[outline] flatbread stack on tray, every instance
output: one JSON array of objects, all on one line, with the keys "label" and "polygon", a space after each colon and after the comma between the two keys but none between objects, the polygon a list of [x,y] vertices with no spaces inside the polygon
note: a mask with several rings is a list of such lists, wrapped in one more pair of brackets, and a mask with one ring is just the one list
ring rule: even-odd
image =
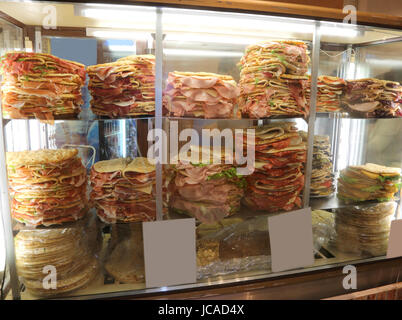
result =
[{"label": "flatbread stack on tray", "polygon": [[264,118],[278,116],[306,116],[309,111],[309,106],[307,102],[306,95],[309,84],[309,78],[306,74],[308,70],[310,59],[307,52],[307,44],[301,41],[292,41],[266,41],[247,47],[245,54],[241,59],[239,66],[241,70],[239,84],[240,88],[239,107],[242,116],[248,118]]},{"label": "flatbread stack on tray", "polygon": [[96,115],[114,118],[128,116],[153,116],[155,113],[155,57],[152,55],[133,55],[119,59],[115,62],[108,63],[90,66],[87,69],[88,75],[90,79],[88,87],[92,96],[91,105],[91,109]]},{"label": "flatbread stack on tray", "polygon": [[[270,124],[255,128],[255,172],[246,177],[247,181],[247,189],[243,202],[248,207],[254,210],[269,212],[287,211],[301,207],[301,201],[300,194],[303,189],[304,183],[304,164],[306,160],[306,146],[300,133],[298,132],[294,122],[275,122]],[[246,143],[246,139],[242,139]]]},{"label": "flatbread stack on tray", "polygon": [[391,224],[397,205],[394,201],[372,204],[367,204],[356,206],[349,206],[336,209],[335,219],[336,239],[336,246],[339,251],[362,255],[376,256],[385,255],[387,251]]},{"label": "flatbread stack on tray", "polygon": [[[84,223],[78,222],[74,226],[55,228],[28,230],[20,230],[14,239],[16,256],[16,263],[18,274],[22,279],[22,281],[29,292],[35,295],[45,297],[55,296],[70,293],[89,284],[97,276],[98,263],[95,257],[96,253],[90,248],[93,241],[86,232]],[[52,280],[56,280],[54,289],[52,287]],[[54,278],[49,276],[49,272],[54,274]]]},{"label": "flatbread stack on tray", "polygon": [[[246,182],[244,178],[238,175],[234,164],[225,164],[225,160],[228,155],[223,152],[219,155],[210,150],[211,161],[202,161],[201,156],[205,152],[206,148],[200,148],[200,160],[195,162],[189,161],[183,161],[181,157],[176,164],[171,164],[169,169],[173,171],[173,177],[168,186],[169,198],[169,206],[174,212],[191,216],[204,223],[212,224],[236,213],[240,208],[240,201],[243,195]],[[222,161],[213,161],[212,157],[218,158]]]},{"label": "flatbread stack on tray", "polygon": [[346,81],[346,91],[342,99],[342,105],[353,115],[378,118],[402,117],[402,86],[399,82],[395,82],[370,78],[367,79],[351,80]]},{"label": "flatbread stack on tray", "polygon": [[350,166],[342,170],[338,179],[338,198],[348,203],[358,202],[367,200],[386,201],[394,199],[395,193],[399,190],[399,186],[401,182],[401,169],[397,168],[387,167],[375,164],[369,163],[368,164],[357,166]]},{"label": "flatbread stack on tray", "polygon": [[331,158],[331,149],[329,140],[329,136],[314,136],[313,158],[312,167],[312,173],[310,190],[310,195],[314,197],[331,196],[334,192],[334,179],[333,168]]},{"label": "flatbread stack on tray", "polygon": [[21,52],[10,52],[3,56],[0,63],[3,80],[1,88],[3,115],[6,118],[18,119],[34,117],[43,121],[47,121],[51,122],[56,118],[61,119],[76,118],[80,112],[83,101],[81,93],[81,89],[85,83],[85,68],[82,64],[62,59],[49,54]]},{"label": "flatbread stack on tray", "polygon": [[86,170],[77,154],[78,154],[78,149],[63,149],[51,150],[44,149],[35,151],[7,152],[7,168],[10,191],[12,197],[11,208],[12,217],[16,220],[27,225],[40,226],[38,225],[48,226],[61,223],[74,221],[83,217],[87,211],[87,200],[86,196],[87,180],[87,175]]},{"label": "flatbread stack on tray", "polygon": [[96,162],[91,169],[90,178],[92,189],[90,196],[91,201],[97,210],[98,217],[105,223],[152,221],[156,219],[156,210],[155,197],[153,193],[155,182],[155,165],[150,163],[147,158],[138,157],[133,160],[126,158],[122,158]]},{"label": "flatbread stack on tray", "polygon": [[104,263],[105,269],[113,278],[121,283],[145,283],[144,249],[142,231],[142,224],[116,224],[111,226],[111,238],[108,244],[108,248]]},{"label": "flatbread stack on tray", "polygon": [[[339,112],[343,111],[341,104],[341,96],[345,93],[346,84],[345,80],[337,77],[323,75],[318,77],[317,88],[317,93],[316,112]],[[307,92],[307,98],[308,104],[310,101],[310,87]]]},{"label": "flatbread stack on tray", "polygon": [[166,87],[163,98],[163,105],[170,116],[179,117],[214,118],[232,118],[234,115],[234,107],[237,101],[239,91],[236,83],[232,77],[228,75],[223,75],[211,73],[199,72],[179,72],[175,71],[169,73]]}]

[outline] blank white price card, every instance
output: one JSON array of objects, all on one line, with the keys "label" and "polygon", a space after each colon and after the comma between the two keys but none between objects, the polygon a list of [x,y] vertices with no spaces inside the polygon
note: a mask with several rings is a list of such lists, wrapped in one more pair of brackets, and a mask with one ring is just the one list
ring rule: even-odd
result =
[{"label": "blank white price card", "polygon": [[196,282],[196,254],[195,231],[195,219],[192,218],[188,219],[179,219],[166,221],[144,222],[143,227],[144,251],[145,269],[146,287],[159,287],[183,284]]},{"label": "blank white price card", "polygon": [[313,239],[312,230],[311,208],[306,208],[300,210],[279,214],[268,218],[268,224],[271,250],[272,270],[273,272],[277,272],[310,266],[314,263]]},{"label": "blank white price card", "polygon": [[394,220],[391,222],[391,226],[389,240],[388,245],[387,258],[391,258],[402,257],[402,219],[398,220]]}]

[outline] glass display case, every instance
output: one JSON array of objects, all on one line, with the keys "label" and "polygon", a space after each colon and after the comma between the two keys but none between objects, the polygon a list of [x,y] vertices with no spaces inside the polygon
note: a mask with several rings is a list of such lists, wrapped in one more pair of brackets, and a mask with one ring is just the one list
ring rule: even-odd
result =
[{"label": "glass display case", "polygon": [[[2,107],[0,150],[6,151],[0,160],[2,217],[12,293],[9,298],[36,299],[44,297],[82,298],[131,296],[181,290],[190,290],[286,275],[288,271],[273,272],[268,218],[311,207],[311,228],[314,263],[288,272],[295,274],[339,266],[386,259],[391,220],[399,219],[402,130],[401,30],[274,15],[152,6],[38,2],[0,2],[0,11],[12,21],[19,21],[24,27],[0,20],[3,37],[0,41],[3,68]],[[195,218],[196,282],[189,284],[159,287],[146,287],[142,222]],[[50,291],[45,284],[49,266],[56,265],[58,287]],[[163,154],[150,152],[157,130],[164,130],[166,136],[162,140]],[[191,150],[207,154],[207,161],[183,161],[180,155]],[[49,92],[36,109],[27,107],[44,87]],[[82,100],[72,114],[64,109],[71,105],[68,94]],[[13,56],[6,53],[31,51],[45,56]],[[40,150],[65,150],[58,153],[17,153]],[[214,148],[218,142],[224,143],[225,154]],[[233,156],[238,150],[250,163]],[[58,77],[72,80],[74,84],[57,81]],[[39,69],[43,60],[47,69]]]}]

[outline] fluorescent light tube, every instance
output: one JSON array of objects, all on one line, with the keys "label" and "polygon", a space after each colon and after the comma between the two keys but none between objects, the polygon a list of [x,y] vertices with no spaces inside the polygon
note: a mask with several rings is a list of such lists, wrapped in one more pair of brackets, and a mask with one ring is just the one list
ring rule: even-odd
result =
[{"label": "fluorescent light tube", "polygon": [[359,35],[359,31],[357,27],[345,24],[335,24],[332,26],[322,26],[320,27],[320,31],[322,35],[329,36],[344,37],[351,38],[355,37]]},{"label": "fluorescent light tube", "polygon": [[111,39],[136,39],[147,40],[151,38],[152,38],[151,33],[153,33],[149,30],[140,31],[136,31],[127,29],[112,29],[90,28],[86,28],[86,35],[92,37]]},{"label": "fluorescent light tube", "polygon": [[129,52],[135,52],[136,50],[137,49],[133,46],[121,45],[112,45],[108,46],[109,50],[112,51]]},{"label": "fluorescent light tube", "polygon": [[163,51],[166,55],[177,56],[194,56],[215,57],[238,57],[240,58],[243,54],[243,52],[224,51],[204,50],[200,50],[178,49],[164,49]]},{"label": "fluorescent light tube", "polygon": [[156,9],[151,7],[137,6],[127,6],[117,5],[109,6],[111,5],[89,4],[75,4],[74,7],[74,14],[78,16],[82,16],[90,18],[106,20],[114,20],[116,19],[121,20],[138,21],[136,20],[145,21],[156,21]]},{"label": "fluorescent light tube", "polygon": [[247,37],[238,37],[226,35],[211,34],[189,33],[167,33],[164,39],[166,41],[173,41],[196,42],[216,43],[229,44],[233,44],[246,45],[258,42],[263,40],[265,38],[254,38],[253,36]]}]

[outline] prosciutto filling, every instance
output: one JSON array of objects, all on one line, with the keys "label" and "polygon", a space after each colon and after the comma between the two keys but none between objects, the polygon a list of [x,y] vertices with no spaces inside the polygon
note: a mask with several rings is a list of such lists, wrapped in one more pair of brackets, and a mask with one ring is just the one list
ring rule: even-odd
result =
[{"label": "prosciutto filling", "polygon": [[287,115],[292,116],[307,116],[309,111],[309,105],[306,98],[308,86],[308,76],[306,76],[310,59],[307,53],[307,46],[304,42],[294,41],[267,41],[255,45],[249,46],[246,51],[239,64],[240,71],[240,80],[239,85],[240,89],[239,106],[240,112],[243,117],[254,118],[264,118]]},{"label": "prosciutto filling", "polygon": [[88,67],[88,75],[90,79],[88,87],[92,96],[91,105],[92,111],[97,115],[112,118],[130,116],[149,115],[153,115],[155,111],[155,57],[152,55],[134,55],[119,59],[115,62],[91,66]]},{"label": "prosciutto filling", "polygon": [[[146,166],[146,171],[143,166],[130,166],[134,161],[130,162],[123,159],[117,159],[98,162],[91,168],[90,179],[92,189],[90,195],[91,204],[97,209],[97,215],[103,222],[108,223],[148,221],[152,221],[156,219],[156,207],[154,191],[155,185],[155,168],[144,158],[135,158],[141,159]],[[119,165],[112,165],[117,160],[122,160]]]},{"label": "prosciutto filling", "polygon": [[[341,97],[344,93],[346,88],[346,82],[342,79],[337,77],[325,76],[318,76],[317,90],[318,89],[317,93],[316,112],[340,112],[344,109],[341,106]],[[309,87],[308,87],[306,95],[308,103],[310,103],[310,88],[311,84],[309,81]]]},{"label": "prosciutto filling", "polygon": [[84,65],[55,57],[49,54],[18,52],[8,53],[1,58],[1,73],[3,76],[3,80],[1,88],[3,113],[5,117],[17,119],[34,117],[43,121],[51,123],[55,117],[60,118],[68,118],[75,117],[80,113],[83,102],[81,90],[85,82],[85,69]]},{"label": "prosciutto filling", "polygon": [[[304,142],[293,122],[279,122],[260,127],[256,127],[255,140],[256,150],[256,164],[254,173],[246,177],[247,181],[247,189],[243,201],[246,206],[254,210],[268,212],[286,211],[301,207],[301,200],[300,195],[303,189],[304,183],[304,178],[303,167],[306,160],[306,147]],[[244,143],[244,149],[247,147]]]},{"label": "prosciutto filling", "polygon": [[371,78],[367,79],[363,79],[346,81],[346,91],[342,98],[342,104],[350,113],[355,115],[380,118],[398,117],[402,117],[402,85],[397,82],[388,81]]},{"label": "prosciutto filling", "polygon": [[[86,191],[87,185],[87,177],[86,170],[81,161],[76,155],[78,151],[71,153],[71,157],[62,161],[58,161],[53,163],[48,161],[43,157],[43,161],[34,165],[30,163],[14,165],[9,162],[7,167],[11,197],[12,195],[11,208],[12,217],[17,221],[29,225],[37,226],[41,225],[48,226],[76,220],[81,218],[85,215],[87,207]],[[29,151],[25,152],[27,159],[38,157],[38,152],[46,153],[49,157],[61,150],[65,149],[49,150]],[[7,159],[18,158],[20,153],[8,153]]]},{"label": "prosciutto filling", "polygon": [[240,201],[243,196],[246,181],[243,177],[237,176],[236,170],[233,166],[224,164],[195,164],[180,162],[176,165],[172,165],[169,169],[171,178],[167,188],[168,196],[168,203],[170,208],[177,212],[186,214],[194,217],[199,221],[210,224],[218,221],[237,212],[240,208]]}]

